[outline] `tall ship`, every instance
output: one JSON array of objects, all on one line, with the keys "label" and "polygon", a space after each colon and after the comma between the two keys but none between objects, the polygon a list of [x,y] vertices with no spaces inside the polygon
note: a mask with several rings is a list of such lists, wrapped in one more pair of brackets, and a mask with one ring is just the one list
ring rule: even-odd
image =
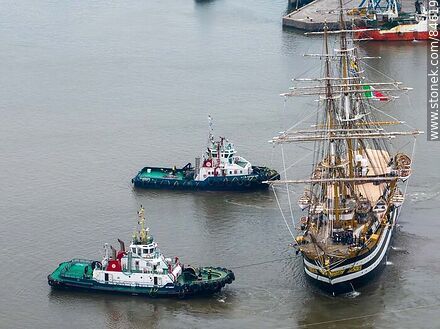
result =
[{"label": "tall ship", "polygon": [[[279,193],[286,188],[291,212],[294,219],[290,198],[291,193],[297,184],[305,185],[304,193],[297,202],[303,213],[295,223],[296,229],[293,245],[302,256],[305,276],[322,289],[332,294],[347,293],[366,283],[384,268],[391,241],[401,207],[404,201],[407,183],[412,171],[412,160],[414,153],[415,137],[422,132],[395,118],[380,109],[381,105],[391,106],[398,95],[411,89],[392,79],[384,82],[374,82],[369,80],[363,67],[371,67],[364,62],[370,58],[360,55],[353,35],[357,32],[347,28],[344,22],[344,11],[340,9],[340,29],[336,31],[313,32],[309,33],[323,36],[323,54],[309,54],[321,60],[323,76],[318,77],[294,79],[295,85],[283,97],[302,96],[318,97],[318,110],[309,115],[311,127],[297,128],[307,118],[273,138],[271,142],[283,148],[286,143],[313,143],[313,151],[308,155],[313,159],[310,176],[297,179],[286,179],[270,182],[275,193]],[[411,153],[404,153],[402,144],[410,145],[414,145]],[[408,137],[410,141],[400,141],[399,137]],[[337,48],[330,51],[330,42]]]},{"label": "tall ship", "polygon": [[130,246],[127,250],[123,241],[118,239],[120,247],[119,251],[105,243],[104,248],[104,256],[102,260],[75,259],[60,263],[56,270],[48,276],[48,284],[54,288],[77,289],[94,292],[122,293],[136,295],[144,295],[150,297],[177,297],[182,298],[200,295],[210,295],[220,291],[226,284],[230,284],[235,278],[234,273],[228,269],[217,267],[199,267],[185,266],[177,257],[167,258],[163,255],[145,223],[144,210],[141,205],[139,212],[139,230],[133,234]]},{"label": "tall ship", "polygon": [[209,115],[209,134],[207,148],[202,158],[196,156],[194,167],[190,162],[181,168],[171,167],[145,167],[131,180],[134,186],[140,188],[161,189],[184,190],[237,191],[249,191],[263,189],[267,189],[269,185],[265,182],[280,179],[279,174],[274,170],[266,167],[254,166],[247,160],[243,157],[238,155],[233,143],[222,136],[216,141],[213,134],[211,117]]}]

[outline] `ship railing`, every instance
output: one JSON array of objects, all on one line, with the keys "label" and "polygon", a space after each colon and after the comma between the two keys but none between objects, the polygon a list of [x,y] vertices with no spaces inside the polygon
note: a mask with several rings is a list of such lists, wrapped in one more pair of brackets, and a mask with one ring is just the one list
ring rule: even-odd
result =
[{"label": "ship railing", "polygon": [[81,274],[75,275],[67,274],[65,273],[61,273],[60,276],[64,277],[62,278],[79,279],[83,278],[87,279],[91,279],[93,276],[88,274],[84,275],[85,274],[79,275]]},{"label": "ship railing", "polygon": [[61,270],[60,275],[67,278],[79,278],[83,276],[77,275],[72,275],[66,274],[71,268],[72,265],[78,263],[86,264],[91,266],[93,262],[92,260],[76,258],[74,259],[73,259]]},{"label": "ship railing", "polygon": [[159,274],[157,275],[168,274],[165,271],[161,272],[157,271],[149,270],[133,269],[129,270],[128,267],[123,267],[122,272],[127,273],[134,273],[151,274]]},{"label": "ship railing", "polygon": [[75,258],[71,260],[70,263],[83,263],[90,264],[94,261],[87,259]]},{"label": "ship railing", "polygon": [[[140,283],[128,281],[105,281],[106,284],[115,285],[120,285],[134,287],[148,287],[146,288],[155,287],[161,287],[162,285],[161,286],[152,284],[153,283]],[[103,281],[100,281],[100,283],[103,283]]]}]

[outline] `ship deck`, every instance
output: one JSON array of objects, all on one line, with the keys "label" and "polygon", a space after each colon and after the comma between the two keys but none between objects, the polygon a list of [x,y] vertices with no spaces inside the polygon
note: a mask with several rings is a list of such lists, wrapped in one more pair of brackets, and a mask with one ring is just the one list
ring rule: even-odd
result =
[{"label": "ship deck", "polygon": [[214,268],[201,268],[200,272],[195,273],[199,276],[188,275],[187,277],[184,273],[177,278],[177,282],[182,284],[191,283],[205,283],[210,282],[221,281],[225,279],[229,274],[230,273],[228,271]]},{"label": "ship deck", "polygon": [[144,170],[139,173],[138,177],[141,179],[151,178],[156,179],[172,179],[183,180],[185,176],[183,172],[179,170],[175,170],[174,174],[172,170],[173,169],[155,168],[150,168],[152,169]]},{"label": "ship deck", "polygon": [[55,271],[50,276],[55,279],[64,278],[78,279],[81,278],[92,278],[93,274],[93,269],[91,265],[91,261],[81,260],[71,260],[73,261],[65,262],[61,263]]},{"label": "ship deck", "polygon": [[[349,244],[335,243],[330,237],[330,230],[331,228],[329,223],[325,223],[319,228],[318,233],[313,235],[315,236],[318,246],[312,243],[304,244],[306,245],[301,245],[301,248],[306,254],[320,255],[324,254],[320,247],[324,249],[326,254],[330,254],[339,257],[345,257],[349,254],[350,246]],[[310,237],[306,240],[310,242]]]}]

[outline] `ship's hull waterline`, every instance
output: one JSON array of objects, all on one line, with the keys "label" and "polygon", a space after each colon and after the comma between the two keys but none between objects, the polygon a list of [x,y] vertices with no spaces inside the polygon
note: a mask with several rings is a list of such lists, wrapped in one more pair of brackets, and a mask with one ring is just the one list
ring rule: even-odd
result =
[{"label": "ship's hull waterline", "polygon": [[48,281],[52,288],[63,290],[68,290],[88,292],[117,294],[128,295],[136,295],[154,298],[184,298],[200,296],[209,296],[221,291],[224,285],[217,285],[203,290],[201,289],[197,291],[184,291],[180,288],[173,286],[156,288],[116,285],[109,285],[92,282],[87,282],[83,281],[79,282],[53,282],[50,278]]},{"label": "ship's hull waterline", "polygon": [[[392,221],[382,234],[379,241],[374,248],[365,254],[345,261],[332,270],[334,272],[342,270],[342,274],[331,277],[323,275],[320,270],[326,271],[316,261],[309,259],[303,255],[303,265],[306,276],[312,284],[327,293],[334,295],[342,294],[351,292],[357,288],[365,285],[371,282],[376,276],[380,274],[385,267],[387,261],[387,257],[399,212],[399,208],[393,208],[391,215]],[[355,271],[352,270],[357,267],[360,268]]]}]

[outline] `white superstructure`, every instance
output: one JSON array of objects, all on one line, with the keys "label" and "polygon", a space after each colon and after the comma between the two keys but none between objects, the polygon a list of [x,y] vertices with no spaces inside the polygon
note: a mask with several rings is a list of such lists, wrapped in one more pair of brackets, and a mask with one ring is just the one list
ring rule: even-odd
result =
[{"label": "white superstructure", "polygon": [[204,156],[202,164],[196,173],[196,177],[195,180],[202,181],[210,177],[229,177],[249,175],[253,172],[251,163],[243,157],[236,155],[237,151],[235,150],[234,145],[222,136],[219,141],[214,141],[212,135],[210,135],[210,143]]},{"label": "white superstructure", "polygon": [[182,267],[177,257],[173,261],[169,258],[165,258],[161,253],[157,244],[149,233],[149,228],[145,227],[144,209],[142,207],[138,213],[139,217],[140,230],[134,233],[132,241],[128,249],[125,250],[124,243],[119,240],[121,247],[118,252],[112,247],[107,244],[104,245],[105,253],[101,266],[96,266],[93,272],[93,279],[100,283],[120,285],[126,285],[157,288],[166,286],[173,289],[176,280],[182,272]]}]

